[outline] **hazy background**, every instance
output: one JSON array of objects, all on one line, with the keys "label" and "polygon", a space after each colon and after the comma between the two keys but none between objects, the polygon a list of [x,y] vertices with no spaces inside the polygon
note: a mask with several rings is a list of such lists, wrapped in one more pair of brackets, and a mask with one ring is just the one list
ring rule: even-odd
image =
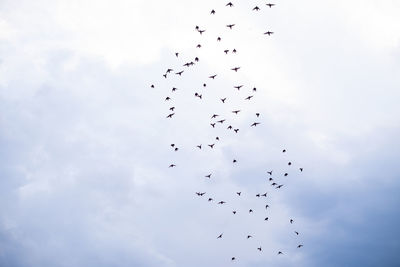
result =
[{"label": "hazy background", "polygon": [[[232,256],[238,257],[235,266],[399,266],[400,142],[400,45],[400,2],[392,0],[272,1],[277,5],[270,9],[261,1],[234,0],[235,8],[224,7],[227,1],[55,0],[0,0],[0,266],[227,266]],[[212,113],[220,114],[241,131],[236,135],[225,130],[227,123],[213,130],[209,124]],[[266,180],[269,169],[285,186],[279,191],[274,190]],[[166,80],[161,76],[168,67],[185,71],[181,78],[171,74]],[[304,173],[290,170],[288,179],[281,176],[288,169],[287,161],[293,161],[293,169],[304,167]],[[193,60],[197,55],[201,62],[186,70],[181,64]],[[209,196],[228,202],[224,207],[206,201]],[[248,102],[243,101],[253,87],[258,87],[254,99]],[[171,105],[176,106],[176,116],[171,120],[165,119]],[[207,30],[202,37],[194,30],[195,24]],[[223,49],[238,49],[237,55],[224,55]],[[270,193],[267,199],[254,198],[255,193]],[[193,97],[194,92],[204,93],[202,102]],[[242,109],[240,116],[234,117],[229,110]],[[239,93],[231,86],[240,84],[246,85]],[[243,67],[237,74],[228,69],[235,66]],[[181,150],[173,152],[169,143],[175,143]],[[224,26],[231,23],[237,24],[231,32]],[[229,101],[223,106],[218,99],[226,96]],[[261,34],[268,30],[276,32],[270,37]],[[256,120],[262,123],[255,128],[248,127]],[[164,103],[165,96],[171,96],[173,103]],[[238,200],[235,191],[242,191],[244,196]],[[194,192],[208,192],[202,199]],[[210,173],[214,174],[209,182],[203,176]],[[233,219],[231,209],[238,209],[238,214]],[[207,79],[211,74],[219,74],[215,80]],[[261,9],[258,13],[251,10],[257,4]],[[216,142],[214,151],[205,147]],[[249,208],[256,210],[251,216],[246,213]],[[212,8],[218,13],[214,16],[208,15]],[[272,209],[266,212],[264,207],[268,202]],[[195,149],[197,144],[203,144],[204,150]],[[215,42],[217,35],[222,37],[222,43]],[[254,238],[246,241],[246,234],[252,234]],[[178,164],[176,168],[167,168],[170,163]],[[263,246],[263,254],[257,251],[257,246]],[[222,231],[225,238],[215,239]],[[267,224],[263,220],[265,216],[271,217]],[[180,89],[171,94],[172,86]],[[262,113],[257,120],[254,113]],[[232,158],[239,160],[232,166]]]}]

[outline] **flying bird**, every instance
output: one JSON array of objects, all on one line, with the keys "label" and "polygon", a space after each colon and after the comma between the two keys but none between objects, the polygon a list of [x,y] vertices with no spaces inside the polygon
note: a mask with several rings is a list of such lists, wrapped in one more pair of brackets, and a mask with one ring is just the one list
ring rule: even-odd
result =
[{"label": "flying bird", "polygon": [[165,101],[168,101],[172,98],[168,97],[167,97],[166,96]]},{"label": "flying bird", "polygon": [[198,30],[198,31],[202,36],[202,33],[206,32],[204,31],[206,30]]},{"label": "flying bird", "polygon": [[223,201],[219,201],[221,202],[218,202],[218,204],[225,204],[227,202]]},{"label": "flying bird", "polygon": [[163,74],[163,77],[166,78],[167,78],[167,74]]},{"label": "flying bird", "polygon": [[210,14],[215,14],[216,13],[215,10],[211,10]]},{"label": "flying bird", "polygon": [[236,72],[241,68],[239,67],[235,67],[230,70],[232,70]]},{"label": "flying bird", "polygon": [[292,224],[294,222],[293,219],[290,219],[290,223]]},{"label": "flying bird", "polygon": [[234,28],[232,27],[236,25],[234,24],[229,24],[225,26],[231,29]]},{"label": "flying bird", "polygon": [[173,71],[173,69],[168,68],[166,72],[167,73],[169,73]]},{"label": "flying bird", "polygon": [[226,55],[229,51],[230,50],[224,50],[224,52]]},{"label": "flying bird", "polygon": [[296,235],[300,235],[299,234],[296,230],[295,233]]},{"label": "flying bird", "polygon": [[231,128],[232,130],[232,126],[230,125],[226,128],[230,130]]},{"label": "flying bird", "polygon": [[299,169],[302,173],[303,169],[303,168],[299,168]]},{"label": "flying bird", "polygon": [[175,54],[177,58],[179,54],[179,53],[177,51]]},{"label": "flying bird", "polygon": [[236,214],[236,211],[232,211],[233,214]]},{"label": "flying bird", "polygon": [[304,246],[300,244],[300,245],[297,246],[297,248],[300,248]]},{"label": "flying bird", "polygon": [[254,211],[251,209],[249,209],[249,213],[252,213]]},{"label": "flying bird", "polygon": [[211,119],[215,118],[220,115],[217,114],[213,114],[211,117]]},{"label": "flying bird", "polygon": [[155,88],[154,84],[153,84],[149,87],[154,88]]},{"label": "flying bird", "polygon": [[235,53],[238,51],[235,49],[233,49],[232,52]]},{"label": "flying bird", "polygon": [[201,44],[199,44],[195,47],[197,48],[201,48]]},{"label": "flying bird", "polygon": [[267,3],[266,5],[270,7],[271,9],[272,7],[273,6],[276,4]]},{"label": "flying bird", "polygon": [[222,238],[223,234],[222,232],[217,238],[217,239]]},{"label": "flying bird", "polygon": [[225,103],[225,101],[227,98],[226,97],[224,98],[219,99],[223,102],[221,103]]},{"label": "flying bird", "polygon": [[226,6],[233,7],[233,3],[231,2],[230,2],[226,4]]},{"label": "flying bird", "polygon": [[216,122],[223,124],[222,123],[226,120],[224,118],[223,120],[220,120]]},{"label": "flying bird", "polygon": [[182,71],[175,73],[177,75],[181,76],[184,71],[182,69]]},{"label": "flying bird", "polygon": [[272,172],[274,171],[268,171],[267,173],[271,175],[272,175]]},{"label": "flying bird", "polygon": [[218,36],[217,41],[221,41],[221,38],[219,37]]},{"label": "flying bird", "polygon": [[248,239],[253,237],[251,235],[247,235],[247,239]]},{"label": "flying bird", "polygon": [[165,118],[172,118],[172,116],[176,113],[172,113],[170,114]]},{"label": "flying bird", "polygon": [[216,123],[210,123],[210,124],[214,129],[216,124]]},{"label": "flying bird", "polygon": [[238,86],[234,86],[235,89],[240,90],[243,86],[244,85],[240,85]]},{"label": "flying bird", "polygon": [[216,73],[215,75],[209,76],[209,78],[214,79],[216,79],[214,78],[218,75]]},{"label": "flying bird", "polygon": [[205,177],[210,179],[212,174],[208,174],[210,175],[206,175]]},{"label": "flying bird", "polygon": [[200,150],[202,147],[201,143],[200,145],[197,145],[197,146]]},{"label": "flying bird", "polygon": [[257,6],[256,5],[253,9],[253,11],[259,11],[261,9]]},{"label": "flying bird", "polygon": [[262,251],[262,248],[260,247],[256,248],[260,251]]},{"label": "flying bird", "polygon": [[174,111],[175,107],[173,106],[174,107],[170,107],[169,110]]},{"label": "flying bird", "polygon": [[260,124],[260,122],[253,122],[255,123],[251,124],[251,128],[253,126],[258,126],[256,125]]},{"label": "flying bird", "polygon": [[236,192],[236,193],[239,197],[241,194],[241,192]]},{"label": "flying bird", "polygon": [[283,254],[280,250],[278,253],[278,255]]},{"label": "flying bird", "polygon": [[256,113],[256,116],[259,117],[260,115],[260,113]]},{"label": "flying bird", "polygon": [[170,163],[169,168],[177,166],[175,164],[171,164]]},{"label": "flying bird", "polygon": [[263,34],[265,34],[269,36],[275,32],[268,31]]},{"label": "flying bird", "polygon": [[249,100],[254,96],[252,95],[251,95],[247,97],[246,96],[245,100]]},{"label": "flying bird", "polygon": [[215,144],[212,144],[207,146],[211,147],[209,148],[213,148]]},{"label": "flying bird", "polygon": [[232,113],[238,114],[240,111],[241,110],[236,110],[232,111]]},{"label": "flying bird", "polygon": [[234,132],[237,133],[238,133],[239,129],[234,129]]}]

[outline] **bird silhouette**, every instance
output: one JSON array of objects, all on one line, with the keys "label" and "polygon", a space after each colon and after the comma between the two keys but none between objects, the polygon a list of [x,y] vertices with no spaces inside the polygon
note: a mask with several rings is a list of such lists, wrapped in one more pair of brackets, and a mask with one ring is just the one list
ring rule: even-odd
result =
[{"label": "bird silhouette", "polygon": [[175,87],[173,87],[172,90],[172,92],[177,91],[175,90],[179,90]]},{"label": "bird silhouette", "polygon": [[267,197],[267,193],[265,193],[260,196]]},{"label": "bird silhouette", "polygon": [[237,51],[238,50],[234,49],[233,48],[232,53],[236,53]]},{"label": "bird silhouette", "polygon": [[297,248],[300,248],[304,246],[300,244],[300,245],[297,246]]},{"label": "bird silhouette", "polygon": [[175,56],[178,57],[179,55],[178,51],[177,53],[176,51]]},{"label": "bird silhouette", "polygon": [[231,112],[237,114],[242,110],[235,110],[233,111]]},{"label": "bird silhouette", "polygon": [[225,26],[228,27],[230,29],[231,29],[236,25],[234,24],[229,24]]},{"label": "bird silhouette", "polygon": [[233,257],[231,259],[232,261],[236,259],[237,258]]},{"label": "bird silhouette", "polygon": [[232,2],[228,2],[226,5],[226,6],[233,7],[233,3]]},{"label": "bird silhouette", "polygon": [[167,97],[166,96],[165,101],[168,101],[172,98],[168,97]]},{"label": "bird silhouette", "polygon": [[175,167],[177,165],[173,164],[171,164],[170,163],[169,168]]},{"label": "bird silhouette", "polygon": [[278,255],[284,254],[280,251],[279,250]]},{"label": "bird silhouette", "polygon": [[205,176],[205,177],[210,179],[212,174],[209,174]]},{"label": "bird silhouette", "polygon": [[286,149],[283,149],[282,152],[285,153],[286,151]]},{"label": "bird silhouette", "polygon": [[218,202],[218,204],[225,204],[227,202],[223,201],[219,201],[221,202]]},{"label": "bird silhouette", "polygon": [[290,223],[292,224],[294,222],[293,219],[290,219]]},{"label": "bird silhouette", "polygon": [[230,70],[232,70],[236,72],[241,68],[239,67],[235,67]]},{"label": "bird silhouette", "polygon": [[163,74],[163,77],[166,78],[167,78],[167,74]]},{"label": "bird silhouette", "polygon": [[201,44],[199,44],[195,47],[197,48],[201,48]]},{"label": "bird silhouette", "polygon": [[268,203],[265,207],[267,210],[269,207]]},{"label": "bird silhouette", "polygon": [[276,4],[267,3],[266,5],[270,7],[271,9],[272,7],[273,6]]},{"label": "bird silhouette", "polygon": [[288,162],[288,164],[290,167],[292,163],[290,162]]},{"label": "bird silhouette", "polygon": [[256,5],[253,9],[253,11],[259,11],[261,9],[257,6]]},{"label": "bird silhouette", "polygon": [[182,69],[182,71],[175,73],[177,75],[181,76],[184,71]]},{"label": "bird silhouette", "polygon": [[299,169],[302,173],[303,169],[303,168],[299,168]]},{"label": "bird silhouette", "polygon": [[251,235],[247,235],[247,239],[248,239],[253,237]]},{"label": "bird silhouette", "polygon": [[218,75],[216,74],[214,75],[209,76],[209,78],[214,79],[216,79],[214,78]]},{"label": "bird silhouette", "polygon": [[279,189],[284,186],[282,185],[284,184],[280,185],[279,185],[275,188]]},{"label": "bird silhouette", "polygon": [[224,119],[217,121],[217,122],[222,124],[225,120],[226,119]]},{"label": "bird silhouette", "polygon": [[149,87],[154,88],[155,88],[154,84],[153,84]]},{"label": "bird silhouette", "polygon": [[267,173],[270,175],[272,175],[272,172],[274,171],[268,171]]},{"label": "bird silhouette", "polygon": [[218,114],[213,114],[211,117],[211,119],[215,118],[219,116]]},{"label": "bird silhouette", "polygon": [[230,125],[226,128],[230,130],[231,128],[232,130],[232,126]]},{"label": "bird silhouette", "polygon": [[233,159],[233,163],[236,163],[238,161],[235,159]]},{"label": "bird silhouette", "polygon": [[210,123],[210,124],[214,129],[216,124],[216,123]]},{"label": "bird silhouette", "polygon": [[167,73],[169,73],[173,71],[173,69],[168,68],[166,72]]},{"label": "bird silhouette", "polygon": [[236,192],[236,193],[239,197],[241,194],[241,192]]},{"label": "bird silhouette", "polygon": [[235,89],[240,90],[243,86],[244,85],[240,85],[238,86],[234,86]]},{"label": "bird silhouette", "polygon": [[170,114],[165,118],[172,118],[172,116],[176,113],[172,113]]},{"label": "bird silhouette", "polygon": [[217,239],[222,238],[223,234],[222,232],[217,238]]},{"label": "bird silhouette", "polygon": [[227,49],[223,51],[225,52],[223,53],[228,54],[229,50],[228,51]]},{"label": "bird silhouette", "polygon": [[215,14],[217,12],[215,10],[211,10],[210,14]]},{"label": "bird silhouette", "polygon": [[246,96],[245,100],[249,100],[254,96],[252,95],[251,95],[247,97]]},{"label": "bird silhouette", "polygon": [[170,107],[169,110],[174,111],[175,107]]},{"label": "bird silhouette", "polygon": [[260,113],[256,113],[256,116],[259,117],[260,115]]},{"label": "bird silhouette", "polygon": [[257,89],[255,86],[252,90],[253,90],[254,93],[255,91],[256,93]]},{"label": "bird silhouette", "polygon": [[215,144],[212,144],[207,146],[211,147],[209,148],[213,148]]},{"label": "bird silhouette", "polygon": [[296,235],[300,235],[299,234],[296,230],[295,233]]},{"label": "bird silhouette", "polygon": [[236,214],[236,211],[232,211],[233,214]]},{"label": "bird silhouette", "polygon": [[265,34],[269,36],[275,32],[268,31],[263,34]]},{"label": "bird silhouette", "polygon": [[251,209],[249,209],[249,213],[252,213],[254,211]]},{"label": "bird silhouette", "polygon": [[197,146],[200,150],[202,147],[201,143],[200,145],[197,145]]},{"label": "bird silhouette", "polygon": [[221,103],[225,103],[225,102],[227,98],[226,97],[224,98],[219,99],[223,102]]},{"label": "bird silhouette", "polygon": [[239,129],[234,129],[234,132],[237,133],[238,133]]},{"label": "bird silhouette", "polygon": [[213,200],[213,198],[208,198],[208,200],[209,202]]},{"label": "bird silhouette", "polygon": [[261,123],[259,122],[253,122],[255,123],[251,124],[251,127],[256,126]]},{"label": "bird silhouette", "polygon": [[268,221],[269,218],[267,217],[263,220]]},{"label": "bird silhouette", "polygon": [[260,251],[262,251],[262,248],[260,247],[256,248]]},{"label": "bird silhouette", "polygon": [[217,41],[221,41],[221,37],[217,37]]}]

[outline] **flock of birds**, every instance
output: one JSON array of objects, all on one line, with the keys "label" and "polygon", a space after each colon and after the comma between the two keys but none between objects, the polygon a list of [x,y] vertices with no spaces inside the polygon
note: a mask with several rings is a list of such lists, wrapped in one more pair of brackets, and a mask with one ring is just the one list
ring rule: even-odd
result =
[{"label": "flock of birds", "polygon": [[[210,117],[211,120],[210,125],[214,129],[217,125],[224,124],[227,120],[227,118],[222,118],[218,113],[213,113]],[[274,189],[281,189],[284,185],[273,178],[273,170],[266,171],[268,175],[268,181]],[[174,74],[181,77],[185,71],[183,70],[176,71],[172,68],[168,68],[162,75],[167,80],[168,76]],[[199,62],[199,58],[195,56],[194,61],[186,62],[181,66],[189,68]],[[254,114],[257,120],[250,124],[249,127],[255,127],[262,123],[259,120],[261,114],[258,112]],[[169,112],[166,118],[169,119],[173,119],[175,112],[175,106],[171,105],[169,108]],[[253,94],[248,96],[243,100],[250,101],[254,97],[257,90],[257,88],[255,87],[251,90]],[[195,26],[195,30],[202,36],[206,33],[206,29],[202,29],[198,26]],[[238,133],[240,129],[228,124],[226,129]],[[241,66],[233,66],[230,70],[236,73],[241,70]],[[255,197],[259,198],[268,196],[268,192],[255,194]],[[237,54],[237,49],[229,50],[227,49],[222,51],[226,54],[230,53]],[[243,110],[239,109],[231,110],[232,114],[238,115]],[[175,151],[180,150],[174,142],[169,146]],[[205,192],[194,192],[199,197],[203,197],[208,194]],[[234,30],[236,24],[227,24],[226,27],[230,30]],[[201,99],[204,97],[201,93],[195,92],[194,97]],[[232,2],[228,2],[225,6],[227,8],[232,8],[235,6]],[[259,12],[262,9],[256,5],[251,11]],[[217,78],[218,74],[211,74],[208,78],[212,80]],[[275,33],[269,30],[263,33],[265,35],[270,36]],[[223,105],[225,104],[228,98],[224,97],[219,99]],[[227,203],[225,200],[215,201],[219,205],[223,205]],[[272,3],[266,3],[266,8],[271,8],[276,5]],[[213,202],[214,198],[211,196],[204,198],[209,202]],[[234,85],[233,88],[239,90],[245,85]],[[199,144],[193,149],[204,149],[203,144]],[[246,195],[241,192],[235,192],[238,198]],[[209,12],[212,16],[216,15],[217,11],[213,9]],[[177,166],[175,163],[171,163],[168,167],[173,169]],[[172,98],[168,96],[163,100],[165,101],[172,102]],[[222,239],[224,236],[223,232],[216,237],[216,239]],[[213,149],[216,143],[206,145],[211,149]],[[263,250],[262,246],[258,246],[256,249],[261,253]],[[207,174],[204,178],[211,179],[212,173]],[[284,251],[279,250],[275,254],[280,255],[284,254]],[[294,220],[290,218],[289,222],[291,225],[296,224]],[[219,35],[215,40],[221,43],[222,39]],[[237,260],[237,256],[235,255],[231,257],[231,261]],[[266,213],[264,220],[266,222],[270,219]],[[298,236],[300,232],[296,231],[293,231],[293,235]],[[180,53],[176,51],[175,57],[179,59]],[[269,205],[265,204],[265,211],[268,212]],[[289,172],[284,172],[283,177],[289,176]],[[238,211],[235,209],[231,211],[234,216]],[[303,168],[299,167],[296,171],[303,172]],[[178,90],[175,86],[171,91],[172,93]],[[254,237],[250,234],[245,237],[248,239]],[[220,137],[216,136],[215,140],[220,142]],[[253,209],[248,209],[249,214],[253,213]],[[287,166],[292,166],[292,162],[287,162]],[[232,163],[236,164],[237,160],[233,158]],[[298,244],[297,248],[303,247],[303,244]],[[201,48],[201,44],[197,44],[196,48]],[[282,153],[287,153],[286,149],[282,149]],[[151,84],[151,88],[155,88],[155,84]],[[203,83],[203,87],[206,87],[206,83]]]}]

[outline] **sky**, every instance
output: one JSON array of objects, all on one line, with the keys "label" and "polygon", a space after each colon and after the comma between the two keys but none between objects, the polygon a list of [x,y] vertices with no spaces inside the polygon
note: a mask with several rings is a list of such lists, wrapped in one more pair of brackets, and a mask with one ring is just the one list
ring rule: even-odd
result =
[{"label": "sky", "polygon": [[[394,0],[274,1],[275,7],[268,8],[265,1],[234,0],[232,9],[224,5],[229,1],[81,0],[0,0],[0,266],[10,267],[109,266],[186,266],[400,266],[400,213],[400,164],[400,105],[400,3]],[[228,120],[212,129],[210,125],[212,113]],[[275,180],[285,185],[279,190],[269,184],[267,171],[272,171]],[[166,80],[162,75],[169,68],[185,71],[181,77],[171,73]],[[201,60],[189,69],[181,66],[197,57]],[[226,129],[228,123],[241,130],[236,134]],[[167,119],[171,105],[176,107],[174,118]],[[224,54],[223,49],[237,49],[237,54]],[[268,192],[267,198],[256,198],[255,194]],[[206,30],[202,35],[195,31],[195,25]],[[245,85],[239,92],[232,86],[240,84]],[[176,152],[169,146],[172,142],[180,149]],[[242,67],[237,73],[229,69],[236,66]],[[231,31],[225,27],[230,23],[236,24]],[[231,111],[236,109],[242,110],[236,117]],[[193,96],[195,92],[202,94],[202,100]],[[243,99],[249,95],[255,95],[249,102]],[[219,200],[227,201],[225,205],[216,205]],[[263,35],[268,30],[275,32],[270,36]],[[207,192],[202,198],[194,192]],[[251,9],[256,5],[262,9],[257,12]],[[262,123],[254,127],[249,126],[255,121]],[[228,97],[225,105],[218,99]],[[207,77],[217,73],[214,81]],[[211,180],[203,177],[212,172]]]}]

